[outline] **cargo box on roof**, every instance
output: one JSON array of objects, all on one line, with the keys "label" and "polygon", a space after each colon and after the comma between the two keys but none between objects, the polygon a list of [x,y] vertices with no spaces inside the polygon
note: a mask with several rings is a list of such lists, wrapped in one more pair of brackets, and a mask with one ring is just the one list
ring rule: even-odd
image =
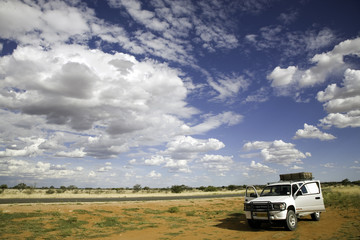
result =
[{"label": "cargo box on roof", "polygon": [[283,181],[288,181],[305,180],[311,180],[313,179],[312,174],[311,172],[301,172],[299,173],[282,174],[280,174],[280,180]]}]

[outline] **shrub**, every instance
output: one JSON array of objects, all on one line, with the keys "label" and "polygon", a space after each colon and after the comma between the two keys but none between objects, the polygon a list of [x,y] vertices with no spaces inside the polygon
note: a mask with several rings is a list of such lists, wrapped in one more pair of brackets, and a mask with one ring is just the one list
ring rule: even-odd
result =
[{"label": "shrub", "polygon": [[65,189],[56,189],[56,191],[58,194],[63,193],[67,190]]},{"label": "shrub", "polygon": [[69,190],[73,190],[78,189],[75,185],[71,185],[66,188]]},{"label": "shrub", "polygon": [[21,183],[17,184],[15,187],[14,185],[14,189],[18,189],[20,191],[25,190],[23,189],[27,188],[27,185],[24,183]]},{"label": "shrub", "polygon": [[184,188],[182,186],[178,185],[173,185],[171,188],[171,192],[174,193],[180,193],[184,191]]},{"label": "shrub", "polygon": [[142,188],[140,184],[137,184],[133,186],[133,192],[138,192],[142,190]]},{"label": "shrub", "polygon": [[168,210],[169,213],[178,213],[180,211],[178,207],[170,207]]},{"label": "shrub", "polygon": [[204,191],[207,192],[214,192],[218,190],[219,189],[213,186],[209,186],[205,188]]},{"label": "shrub", "polygon": [[186,216],[195,216],[196,212],[194,211],[188,211],[187,213],[186,211]]},{"label": "shrub", "polygon": [[55,190],[51,189],[49,189],[44,193],[49,194],[54,194],[55,192]]}]

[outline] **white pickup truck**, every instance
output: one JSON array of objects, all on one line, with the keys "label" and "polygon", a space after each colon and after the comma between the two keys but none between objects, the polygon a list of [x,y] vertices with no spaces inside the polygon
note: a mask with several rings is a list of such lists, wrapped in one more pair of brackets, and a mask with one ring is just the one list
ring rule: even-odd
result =
[{"label": "white pickup truck", "polygon": [[325,209],[320,182],[316,180],[300,180],[281,181],[274,183],[269,183],[263,190],[259,196],[254,186],[247,186],[245,196],[244,209],[249,226],[253,228],[259,228],[262,222],[267,222],[274,223],[279,221],[283,222],[286,229],[292,231],[296,229],[298,217],[299,218],[303,216],[310,215],[314,221],[320,221],[320,213],[325,211]]}]

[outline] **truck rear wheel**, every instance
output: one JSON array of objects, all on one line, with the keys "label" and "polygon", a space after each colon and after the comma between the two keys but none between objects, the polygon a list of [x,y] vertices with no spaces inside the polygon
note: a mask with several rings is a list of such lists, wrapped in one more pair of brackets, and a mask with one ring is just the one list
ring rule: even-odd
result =
[{"label": "truck rear wheel", "polygon": [[311,215],[312,220],[317,221],[321,220],[320,219],[320,212],[315,212],[312,214]]},{"label": "truck rear wheel", "polygon": [[293,210],[289,210],[287,214],[287,216],[285,222],[285,228],[290,231],[294,231],[296,229],[297,225],[297,217]]}]

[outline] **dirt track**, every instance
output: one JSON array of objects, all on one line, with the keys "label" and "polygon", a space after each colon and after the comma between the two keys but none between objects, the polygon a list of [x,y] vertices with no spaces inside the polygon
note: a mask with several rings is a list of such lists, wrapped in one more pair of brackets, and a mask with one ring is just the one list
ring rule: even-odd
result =
[{"label": "dirt track", "polygon": [[[13,219],[0,227],[0,239],[20,239],[31,238],[42,239],[46,238],[55,239],[138,239],[156,240],[177,239],[198,239],[202,240],[209,239],[285,239],[360,239],[360,213],[358,209],[341,210],[329,207],[326,212],[322,214],[320,222],[313,222],[309,217],[299,221],[297,230],[293,232],[284,231],[283,227],[272,227],[265,224],[261,230],[254,230],[248,227],[245,217],[242,212],[243,204],[243,198],[224,198],[218,199],[181,200],[173,201],[137,202],[104,203],[62,204],[0,205],[0,210],[3,215],[15,216],[15,213],[34,213],[42,214],[39,218],[21,219]],[[27,228],[25,224],[18,224],[22,221],[26,222],[33,221],[44,228],[44,232],[34,231],[32,227]],[[66,230],[60,227],[59,222],[72,220]]]}]

